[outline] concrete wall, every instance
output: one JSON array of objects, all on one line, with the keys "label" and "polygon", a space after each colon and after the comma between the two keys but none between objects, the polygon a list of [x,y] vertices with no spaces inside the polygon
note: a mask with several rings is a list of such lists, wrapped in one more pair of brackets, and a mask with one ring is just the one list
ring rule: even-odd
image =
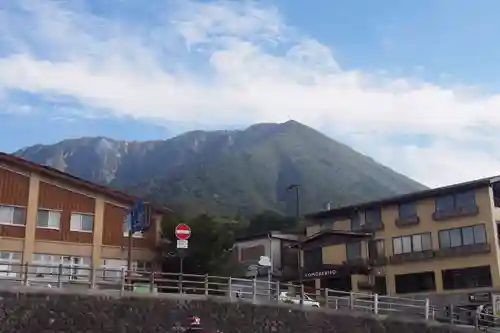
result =
[{"label": "concrete wall", "polygon": [[200,316],[206,329],[212,332],[219,330],[224,333],[265,333],[269,332],[306,333],[336,332],[341,333],[417,333],[463,332],[467,329],[421,321],[412,321],[402,318],[389,318],[381,319],[368,315],[350,313],[330,312],[320,309],[302,311],[292,306],[256,306],[246,302],[232,303],[219,299],[207,299],[197,298],[183,299],[173,296],[166,297],[152,296],[120,297],[108,295],[94,295],[86,293],[70,294],[63,290],[35,290],[20,289],[0,292],[0,333],[23,332],[21,333],[64,332],[80,333],[121,332],[133,333],[138,332],[180,332],[180,327],[185,324],[187,316],[192,315]]}]

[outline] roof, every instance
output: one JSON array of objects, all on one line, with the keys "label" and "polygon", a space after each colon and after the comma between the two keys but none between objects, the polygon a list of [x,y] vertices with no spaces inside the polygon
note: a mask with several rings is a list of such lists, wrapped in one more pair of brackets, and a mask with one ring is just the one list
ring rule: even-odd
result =
[{"label": "roof", "polygon": [[354,212],[386,205],[400,204],[434,197],[454,193],[458,191],[470,190],[481,187],[490,186],[496,183],[500,182],[500,176],[494,176],[452,185],[431,189],[425,190],[387,198],[361,203],[350,205],[332,209],[309,214],[305,216],[307,220],[315,219],[319,219],[339,216],[348,217]]},{"label": "roof", "polygon": [[255,234],[242,236],[236,238],[236,242],[242,242],[256,240],[264,238],[268,239],[269,238],[285,240],[297,240],[300,235],[302,234],[298,233],[285,232],[277,231],[271,231],[267,232],[257,233]]},{"label": "roof", "polygon": [[303,240],[303,243],[306,243],[328,235],[341,236],[345,236],[351,238],[369,238],[373,236],[373,233],[363,232],[344,231],[342,230],[327,230],[320,232],[310,236]]},{"label": "roof", "polygon": [[307,244],[325,237],[330,236],[341,236],[347,239],[362,239],[369,238],[373,237],[373,233],[367,232],[358,232],[339,230],[326,230],[317,233],[308,237],[302,239],[302,241],[297,241],[297,243],[291,247],[297,247],[301,244]]},{"label": "roof", "polygon": [[[94,192],[102,193],[108,197],[116,200],[122,202],[133,204],[137,202],[139,198],[111,188],[88,181],[48,166],[41,165],[7,153],[0,152],[0,162],[4,162],[11,165],[15,165],[16,167],[38,173],[47,177],[59,179]],[[154,212],[165,213],[171,212],[170,208],[153,206]]]}]

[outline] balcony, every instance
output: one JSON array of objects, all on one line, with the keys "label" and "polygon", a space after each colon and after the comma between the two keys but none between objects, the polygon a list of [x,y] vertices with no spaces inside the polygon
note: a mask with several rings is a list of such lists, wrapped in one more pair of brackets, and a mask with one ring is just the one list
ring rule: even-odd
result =
[{"label": "balcony", "polygon": [[384,226],[383,222],[380,222],[376,224],[371,223],[369,224],[360,225],[353,227],[353,229],[352,231],[368,233],[372,233],[378,231],[384,230]]},{"label": "balcony", "polygon": [[420,219],[418,215],[411,215],[413,216],[401,217],[397,218],[395,221],[396,226],[401,227],[411,226],[416,225],[420,223]]},{"label": "balcony", "polygon": [[375,258],[369,258],[368,261],[368,265],[371,266],[383,266],[387,265],[388,261],[388,258],[385,256],[379,256]]},{"label": "balcony", "polygon": [[369,259],[365,258],[354,258],[350,259],[345,260],[343,264],[351,273],[352,274],[368,274],[370,270],[370,263]]},{"label": "balcony", "polygon": [[443,258],[454,257],[459,257],[471,255],[491,252],[491,248],[490,244],[479,244],[469,245],[451,248],[447,248],[441,249],[435,251],[435,257]]},{"label": "balcony", "polygon": [[398,254],[391,256],[389,260],[390,264],[401,264],[409,262],[413,262],[427,260],[434,258],[435,255],[433,250],[425,250],[427,251],[415,252]]},{"label": "balcony", "polygon": [[447,211],[435,211],[432,215],[433,220],[438,221],[442,221],[458,217],[474,216],[478,214],[479,212],[479,207],[477,205],[473,206],[457,207],[455,209]]}]

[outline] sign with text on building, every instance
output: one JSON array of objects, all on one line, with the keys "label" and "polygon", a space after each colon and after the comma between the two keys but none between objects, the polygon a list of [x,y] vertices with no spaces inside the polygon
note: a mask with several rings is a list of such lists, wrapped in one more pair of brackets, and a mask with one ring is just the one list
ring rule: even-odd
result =
[{"label": "sign with text on building", "polygon": [[333,277],[337,276],[338,272],[338,271],[334,269],[331,269],[327,270],[312,272],[308,272],[304,274],[304,278],[326,278]]}]

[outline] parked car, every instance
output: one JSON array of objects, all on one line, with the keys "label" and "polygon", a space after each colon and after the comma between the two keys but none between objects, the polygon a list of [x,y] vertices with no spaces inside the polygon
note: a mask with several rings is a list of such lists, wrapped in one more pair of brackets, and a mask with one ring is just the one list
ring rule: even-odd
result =
[{"label": "parked car", "polygon": [[[279,296],[279,301],[284,303],[295,304],[300,304],[300,295],[292,295],[291,293],[285,292],[281,292]],[[318,302],[306,295],[304,295],[303,298],[303,305],[305,306],[320,307],[320,303]]]}]

